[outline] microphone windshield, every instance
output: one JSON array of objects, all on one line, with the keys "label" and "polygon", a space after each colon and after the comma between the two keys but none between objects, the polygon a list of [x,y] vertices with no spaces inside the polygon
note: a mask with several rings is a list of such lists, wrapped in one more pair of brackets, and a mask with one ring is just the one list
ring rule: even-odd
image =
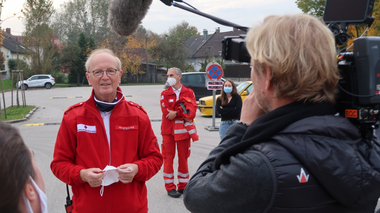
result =
[{"label": "microphone windshield", "polygon": [[138,29],[150,6],[153,0],[113,0],[110,4],[108,10],[108,22],[112,30],[117,34],[123,36],[128,36],[134,33]]}]

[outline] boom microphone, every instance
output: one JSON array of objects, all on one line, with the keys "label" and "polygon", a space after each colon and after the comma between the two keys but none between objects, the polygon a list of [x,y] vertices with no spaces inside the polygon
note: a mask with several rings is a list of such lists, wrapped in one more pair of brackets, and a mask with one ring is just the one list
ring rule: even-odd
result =
[{"label": "boom microphone", "polygon": [[153,0],[113,0],[110,4],[108,10],[108,22],[112,30],[117,34],[123,36],[128,36],[132,34],[137,30],[146,14]]}]

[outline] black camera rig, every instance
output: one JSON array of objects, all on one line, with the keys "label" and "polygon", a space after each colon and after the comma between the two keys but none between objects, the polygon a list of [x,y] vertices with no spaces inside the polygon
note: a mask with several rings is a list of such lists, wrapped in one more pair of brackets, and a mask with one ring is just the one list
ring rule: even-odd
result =
[{"label": "black camera rig", "polygon": [[[339,89],[339,94],[337,98],[337,106],[340,115],[349,118],[351,122],[358,126],[362,130],[363,134],[371,134],[371,130],[378,127],[378,122],[380,114],[380,37],[361,37],[355,39],[353,43],[354,47],[354,51],[349,51],[349,49],[345,48],[338,52],[338,69],[340,70],[341,78],[338,85]],[[327,0],[324,15],[324,21],[333,33],[335,37],[335,41],[337,45],[345,45],[351,36],[347,32],[348,26],[352,25],[367,24],[369,29],[374,20],[372,16],[374,0],[350,0],[350,3],[345,0]]]}]

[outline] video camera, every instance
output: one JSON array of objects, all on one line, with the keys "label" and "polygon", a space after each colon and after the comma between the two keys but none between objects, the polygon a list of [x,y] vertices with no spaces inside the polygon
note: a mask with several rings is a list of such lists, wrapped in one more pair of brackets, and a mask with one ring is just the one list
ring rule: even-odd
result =
[{"label": "video camera", "polygon": [[[337,99],[339,114],[350,119],[355,124],[364,129],[370,129],[374,124],[377,128],[380,112],[380,37],[361,37],[354,40],[354,50],[350,51],[344,49],[338,53],[338,66],[342,78],[339,82],[339,94]],[[347,31],[349,25],[367,24],[369,28],[375,19],[372,16],[374,0],[327,0],[324,15],[324,20],[335,36],[336,45],[345,45],[350,36]]]},{"label": "video camera", "polygon": [[[380,114],[380,37],[362,37],[354,40],[354,51],[350,51],[344,50],[338,53],[338,66],[342,78],[339,82],[339,94],[337,98],[338,111],[340,115],[349,118],[355,124],[361,128],[370,129],[375,125],[377,126]],[[374,20],[372,13],[375,0],[327,0],[324,15],[324,20],[335,36],[336,45],[344,45],[351,36],[346,32],[349,25],[367,24],[370,26]],[[223,49],[222,54],[224,59],[229,60],[234,60],[240,62],[250,62],[250,58],[245,43],[245,35],[226,37],[223,41]]]}]

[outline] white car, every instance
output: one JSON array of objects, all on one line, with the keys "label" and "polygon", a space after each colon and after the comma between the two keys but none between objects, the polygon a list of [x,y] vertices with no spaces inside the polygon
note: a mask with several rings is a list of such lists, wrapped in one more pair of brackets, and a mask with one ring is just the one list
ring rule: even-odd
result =
[{"label": "white car", "polygon": [[[24,89],[27,90],[28,88],[37,87],[45,87],[46,89],[50,89],[51,87],[55,85],[55,83],[54,79],[51,75],[47,74],[37,74],[39,75],[34,75],[29,78],[28,79],[23,81]],[[21,88],[21,84],[19,80],[16,84],[17,89],[18,88]]]}]

